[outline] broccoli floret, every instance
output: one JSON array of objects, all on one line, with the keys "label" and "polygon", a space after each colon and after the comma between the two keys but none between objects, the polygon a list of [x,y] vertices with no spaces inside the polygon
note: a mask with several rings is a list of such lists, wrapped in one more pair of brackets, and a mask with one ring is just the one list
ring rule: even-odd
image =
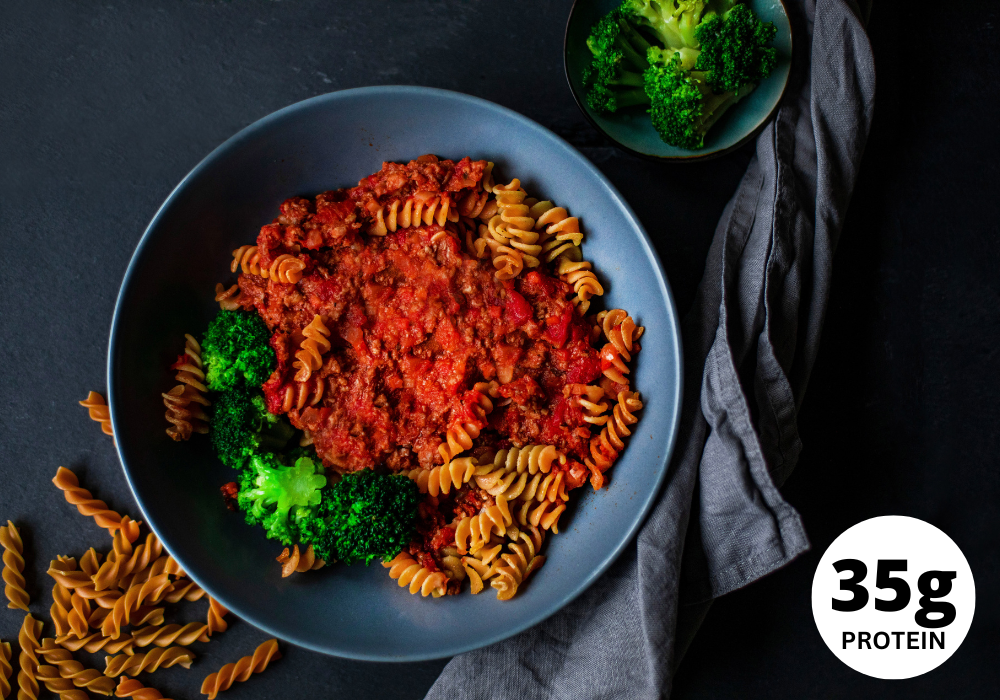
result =
[{"label": "broccoli floret", "polygon": [[701,148],[704,144],[704,137],[708,130],[727,108],[743,95],[729,91],[716,95],[707,84],[705,73],[690,70],[692,59],[697,60],[696,55],[667,51],[652,47],[648,54],[650,65],[645,74],[645,89],[651,101],[649,112],[654,127],[665,142],[674,146],[691,149]]},{"label": "broccoli floret", "polygon": [[648,66],[645,55],[650,45],[616,10],[600,19],[592,28],[587,44],[593,55],[590,65],[584,70],[583,81],[587,91],[587,101],[591,108],[598,112],[612,112],[631,106],[649,103],[642,89],[643,81],[642,73]]},{"label": "broccoli floret", "polygon": [[308,523],[317,516],[316,510],[322,499],[322,490],[327,482],[322,465],[307,457],[301,457],[291,466],[285,466],[275,454],[264,454],[251,457],[249,468],[241,472],[237,503],[246,515],[248,524],[260,524],[264,529],[268,538],[279,540],[282,544],[291,545],[304,541],[301,523]]},{"label": "broccoli floret", "polygon": [[776,34],[775,24],[761,22],[747,6],[742,4],[736,6],[724,15],[710,17],[697,27],[695,34],[702,48],[695,69],[706,73],[708,82],[715,92],[736,91],[748,84],[755,84],[770,74],[776,65],[777,57],[776,50],[769,46]]},{"label": "broccoli floret", "polygon": [[380,474],[368,469],[345,475],[340,481],[325,489],[315,518],[302,522],[303,541],[312,544],[317,555],[328,561],[334,558],[348,564],[363,561],[367,564],[376,558],[389,559],[398,554],[413,539],[419,491],[415,483],[405,476]]},{"label": "broccoli floret", "polygon": [[217,455],[223,463],[232,468],[239,469],[245,468],[253,456],[283,449],[295,431],[283,417],[268,412],[263,397],[255,390],[240,386],[222,392],[215,397],[210,428],[210,440]]},{"label": "broccoli floret", "polygon": [[624,17],[651,32],[656,39],[668,49],[697,48],[696,28],[706,18],[730,9],[736,0],[624,0],[619,9]]},{"label": "broccoli floret", "polygon": [[202,357],[207,369],[206,373],[207,387],[213,391],[220,391],[235,387],[242,380],[250,387],[259,387],[265,382],[276,367],[276,356],[269,344],[270,334],[262,319],[254,312],[221,310],[208,327],[202,345]]}]

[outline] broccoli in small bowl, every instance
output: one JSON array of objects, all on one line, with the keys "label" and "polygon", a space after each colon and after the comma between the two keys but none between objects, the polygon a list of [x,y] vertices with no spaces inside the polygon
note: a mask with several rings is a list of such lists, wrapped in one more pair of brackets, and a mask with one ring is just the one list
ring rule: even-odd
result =
[{"label": "broccoli in small bowl", "polygon": [[788,80],[791,54],[790,24],[781,2],[754,0],[577,0],[568,25],[564,49],[567,75],[574,96],[590,122],[621,147],[638,155],[665,160],[693,160],[720,155],[736,148],[755,136],[775,112]]}]

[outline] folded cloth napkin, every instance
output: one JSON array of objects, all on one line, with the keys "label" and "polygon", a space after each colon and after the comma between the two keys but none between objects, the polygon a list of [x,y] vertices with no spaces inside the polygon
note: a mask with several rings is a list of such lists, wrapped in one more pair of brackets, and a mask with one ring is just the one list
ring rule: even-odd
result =
[{"label": "folded cloth napkin", "polygon": [[792,471],[801,449],[795,420],[817,352],[830,284],[832,259],[872,118],[875,84],[873,58],[857,5],[851,0],[797,0],[788,2],[796,45],[791,82],[775,119],[757,139],[756,154],[717,227],[697,298],[684,326],[686,387],[679,439],[664,491],[634,544],[598,582],[558,614],[513,638],[452,659],[428,694],[430,700],[518,698],[666,698],[668,694],[685,642],[683,610],[745,585],[786,564],[809,547],[798,513],[783,500],[777,488]]}]

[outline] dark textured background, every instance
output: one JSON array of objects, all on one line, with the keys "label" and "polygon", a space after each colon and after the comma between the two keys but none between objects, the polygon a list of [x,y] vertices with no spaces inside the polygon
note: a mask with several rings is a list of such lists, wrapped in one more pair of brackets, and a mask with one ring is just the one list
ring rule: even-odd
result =
[{"label": "dark textured background", "polygon": [[[815,549],[784,570],[716,602],[681,667],[676,698],[994,697],[1000,684],[997,547],[1000,543],[997,391],[1000,387],[1000,239],[998,235],[997,7],[981,0],[946,13],[936,3],[876,4],[869,24],[879,73],[875,123],[836,261],[830,318],[800,422],[806,451],[785,492],[804,518]],[[212,148],[252,121],[296,101],[339,88],[392,83],[427,85],[472,93],[520,111],[560,134],[590,157],[626,196],[656,241],[683,313],[691,302],[718,215],[753,153],[749,147],[718,161],[688,166],[660,166],[625,156],[604,142],[577,112],[562,75],[562,30],[571,2],[357,2],[5,0],[0,6],[0,325],[4,373],[0,401],[0,515],[23,525],[34,611],[47,615],[51,582],[42,572],[53,555],[111,543],[107,535],[73,512],[48,482],[59,464],[76,468],[85,483],[113,507],[136,513],[112,446],[75,402],[104,385],[107,331],[121,276],[146,224],[175,184]],[[837,661],[815,632],[808,598],[818,557],[835,536],[861,519],[882,514],[918,516],[944,529],[965,551],[978,582],[979,608],[965,645],[943,667],[917,680],[885,682],[862,677]],[[348,662],[288,647],[285,660],[225,697],[421,697],[445,662],[399,665]],[[166,670],[146,679],[177,698],[194,698],[202,675],[251,650],[265,636],[239,622],[210,645],[199,645],[197,671]],[[21,614],[0,608],[0,638],[14,638]],[[189,617],[203,617],[204,601],[182,608]]]}]

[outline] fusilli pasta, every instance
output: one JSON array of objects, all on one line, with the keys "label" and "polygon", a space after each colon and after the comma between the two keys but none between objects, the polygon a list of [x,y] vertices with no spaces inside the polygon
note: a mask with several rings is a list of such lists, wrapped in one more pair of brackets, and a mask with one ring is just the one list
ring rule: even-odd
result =
[{"label": "fusilli pasta", "polygon": [[285,413],[289,412],[293,407],[300,411],[307,405],[317,405],[324,395],[325,381],[317,377],[312,377],[309,381],[303,382],[294,382],[294,388],[291,384],[287,387],[281,410]]},{"label": "fusilli pasta", "polygon": [[476,470],[477,462],[473,457],[454,458],[443,465],[428,469],[419,468],[406,472],[407,476],[417,483],[420,493],[426,493],[435,497],[441,494],[448,494],[453,488],[458,489],[471,479]]},{"label": "fusilli pasta", "polygon": [[541,445],[528,445],[522,448],[513,447],[507,450],[500,450],[476,469],[475,481],[479,487],[494,497],[504,496],[507,501],[533,499],[541,493],[547,495],[553,486],[557,492],[562,482],[562,471],[555,475],[550,474],[554,462],[565,463],[566,457],[553,446]]},{"label": "fusilli pasta", "polygon": [[215,295],[214,300],[219,303],[221,309],[232,311],[241,308],[242,294],[237,283],[226,289],[222,283],[217,283],[215,289]]},{"label": "fusilli pasta", "polygon": [[592,269],[591,263],[583,260],[571,260],[568,256],[564,255],[559,258],[557,274],[564,282],[571,285],[576,295],[573,299],[573,303],[580,315],[585,315],[590,307],[590,299],[594,296],[600,296],[604,295],[604,290]]},{"label": "fusilli pasta", "polygon": [[78,638],[73,635],[65,635],[57,637],[55,641],[60,646],[70,651],[76,651],[83,649],[89,653],[95,653],[101,651],[111,654],[122,652],[128,654],[133,654],[134,641],[131,635],[123,635],[116,639],[103,636],[100,632],[96,632],[82,639]]},{"label": "fusilli pasta", "polygon": [[2,578],[5,584],[5,594],[8,599],[8,608],[28,611],[29,597],[25,589],[25,580],[22,573],[24,568],[23,543],[19,532],[13,522],[8,520],[7,526],[0,528],[0,545],[4,550],[2,558],[3,564]]},{"label": "fusilli pasta", "polygon": [[389,577],[397,581],[400,587],[409,586],[409,593],[414,594],[419,593],[424,597],[430,595],[436,598],[445,594],[447,589],[448,577],[440,571],[434,572],[422,566],[408,554],[404,551],[388,562],[382,562],[382,566],[389,569]]},{"label": "fusilli pasta", "polygon": [[214,700],[218,693],[229,689],[235,681],[244,682],[255,673],[260,673],[266,669],[270,662],[281,658],[276,639],[270,639],[257,647],[252,656],[246,656],[233,663],[227,664],[218,671],[207,676],[201,685],[201,693],[207,695],[209,700]]},{"label": "fusilli pasta", "polygon": [[119,698],[133,698],[136,700],[166,700],[160,691],[150,687],[144,686],[139,680],[122,676],[115,691],[115,696]]},{"label": "fusilli pasta", "polygon": [[[68,681],[77,688],[81,688],[104,695],[109,695],[114,691],[115,682],[94,669],[89,669],[73,658],[70,651],[58,645],[56,641],[50,638],[45,638],[38,651],[50,668],[55,670],[54,676]],[[49,680],[54,680],[52,672],[48,671],[45,675]],[[47,688],[54,689],[46,682]],[[39,670],[41,676],[42,666]]]},{"label": "fusilli pasta", "polygon": [[115,531],[121,527],[122,516],[116,512],[109,509],[104,502],[93,498],[90,492],[79,485],[78,479],[72,471],[60,466],[53,480],[54,485],[64,492],[64,496],[67,502],[76,506],[79,512],[84,516],[93,517],[98,526],[107,529],[112,536]]},{"label": "fusilli pasta", "polygon": [[455,544],[459,552],[463,555],[470,552],[474,554],[489,543],[493,534],[503,537],[506,533],[506,529],[514,521],[505,496],[498,496],[494,505],[485,505],[479,514],[462,518],[455,527]]},{"label": "fusilli pasta", "polygon": [[244,245],[233,251],[233,260],[230,271],[235,272],[239,269],[246,274],[250,274],[267,279],[271,279],[284,284],[295,284],[302,278],[302,273],[305,268],[305,262],[291,255],[283,254],[276,257],[269,268],[261,267],[259,250],[257,246]]},{"label": "fusilli pasta", "polygon": [[312,570],[316,570],[325,566],[325,561],[316,557],[314,552],[313,545],[309,544],[304,553],[300,554],[299,545],[294,545],[291,552],[287,546],[277,558],[277,560],[282,566],[282,577],[286,577],[290,576],[294,573],[300,573]]},{"label": "fusilli pasta", "polygon": [[302,331],[304,338],[300,344],[300,348],[295,354],[296,360],[294,364],[298,371],[295,376],[295,382],[307,382],[311,376],[312,372],[321,368],[323,363],[321,356],[331,348],[331,344],[328,339],[330,332],[324,323],[321,317],[318,313]]},{"label": "fusilli pasta", "polygon": [[116,639],[120,636],[122,624],[131,624],[132,617],[144,603],[152,604],[162,600],[171,587],[167,574],[160,574],[140,583],[133,583],[124,594],[116,602],[110,614],[104,619],[101,630],[104,636]]},{"label": "fusilli pasta", "polygon": [[379,208],[374,214],[374,219],[367,232],[372,235],[384,236],[399,229],[432,224],[443,226],[449,221],[458,221],[459,213],[453,206],[449,195],[430,192],[416,192],[402,203],[398,200]]},{"label": "fusilli pasta", "polygon": [[207,624],[209,635],[219,632],[225,632],[228,628],[228,624],[224,619],[229,611],[220,603],[209,595],[209,609],[207,615]]},{"label": "fusilli pasta", "polygon": [[439,454],[445,465],[463,452],[470,449],[473,445],[473,440],[479,436],[482,427],[476,423],[468,422],[463,424],[459,422],[454,424],[446,433],[445,439],[438,448]]},{"label": "fusilli pasta", "polygon": [[17,681],[19,690],[17,696],[18,700],[37,700],[39,692],[39,686],[36,676],[39,664],[38,653],[42,622],[33,618],[31,614],[26,614],[18,635],[18,643],[20,648]]},{"label": "fusilli pasta", "polygon": [[103,433],[113,437],[113,430],[111,425],[110,412],[108,407],[102,396],[98,392],[89,391],[87,399],[79,402],[80,405],[88,409],[88,413],[91,420],[99,422]]},{"label": "fusilli pasta", "polygon": [[491,586],[498,591],[497,596],[498,600],[508,600],[513,597],[524,580],[535,570],[541,567],[545,560],[543,555],[538,554],[544,537],[541,531],[536,527],[529,527],[526,531],[522,530],[517,533],[517,538],[507,544],[508,551],[500,555],[500,560],[494,567],[495,575],[491,582]]},{"label": "fusilli pasta", "polygon": [[149,652],[130,655],[124,654],[106,657],[106,667],[103,675],[110,677],[115,677],[125,674],[134,676],[141,672],[154,672],[159,669],[178,665],[189,669],[195,655],[189,650],[182,647],[155,648]]},{"label": "fusilli pasta", "polygon": [[184,625],[170,624],[163,626],[148,626],[133,631],[132,636],[135,641],[135,645],[139,647],[146,647],[152,645],[164,647],[174,644],[181,646],[188,646],[196,641],[209,642],[208,625],[204,623],[191,622]]},{"label": "fusilli pasta", "polygon": [[603,474],[614,462],[625,446],[623,438],[632,435],[629,426],[639,422],[635,413],[643,408],[639,393],[623,391],[618,393],[618,402],[614,408],[610,419],[605,425],[600,435],[591,439],[590,444],[591,458],[584,461],[591,473],[591,484],[595,490],[602,487],[605,480]]},{"label": "fusilli pasta", "polygon": [[172,426],[165,431],[175,441],[188,440],[192,433],[208,433],[208,419],[202,407],[211,405],[209,401],[204,395],[208,388],[204,385],[205,375],[203,369],[200,344],[191,334],[185,334],[185,353],[170,367],[178,371],[175,377],[181,383],[162,395],[166,409],[166,419]]},{"label": "fusilli pasta", "polygon": [[10,662],[12,655],[11,646],[9,642],[0,642],[0,700],[4,700],[9,695],[11,688],[9,680],[13,672],[12,666]]}]

